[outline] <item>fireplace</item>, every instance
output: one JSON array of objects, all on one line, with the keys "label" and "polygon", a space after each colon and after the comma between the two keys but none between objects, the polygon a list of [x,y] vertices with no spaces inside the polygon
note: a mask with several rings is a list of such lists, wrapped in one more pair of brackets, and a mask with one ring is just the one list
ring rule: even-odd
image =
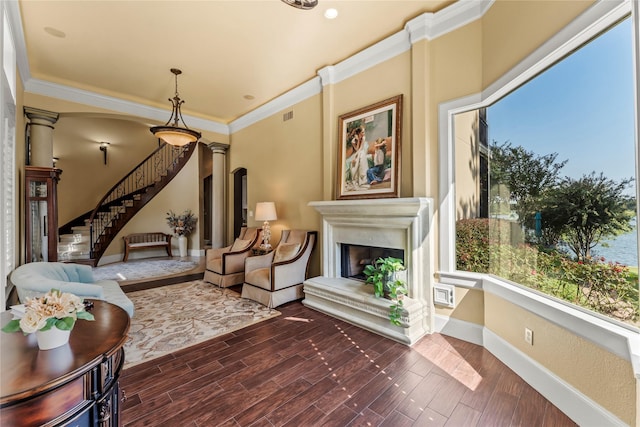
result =
[{"label": "fireplace", "polygon": [[[305,298],[302,302],[307,306],[400,342],[410,345],[432,330],[431,293],[433,268],[431,227],[432,201],[425,198],[398,198],[337,201],[321,201],[308,203],[322,214],[322,275],[304,281]],[[360,272],[368,260],[374,259],[380,256],[392,256],[405,260],[408,294],[404,302],[406,313],[402,327],[392,325],[388,318],[390,301],[374,297],[372,286],[365,284]]]},{"label": "fireplace", "polygon": [[341,277],[365,280],[364,269],[367,265],[371,265],[376,259],[380,258],[393,257],[399,259],[404,262],[404,250],[400,249],[387,248],[383,248],[372,246],[367,246],[344,243],[340,244],[341,252]]}]

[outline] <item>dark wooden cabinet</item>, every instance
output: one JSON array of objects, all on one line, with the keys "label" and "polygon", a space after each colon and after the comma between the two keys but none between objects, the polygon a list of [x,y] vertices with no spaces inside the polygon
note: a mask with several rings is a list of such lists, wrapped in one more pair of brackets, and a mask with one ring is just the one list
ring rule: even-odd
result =
[{"label": "dark wooden cabinet", "polygon": [[57,209],[57,185],[61,173],[60,169],[44,167],[25,166],[25,217],[26,241],[26,262],[47,261],[53,262],[57,260],[58,232]]},{"label": "dark wooden cabinet", "polygon": [[[121,308],[104,301],[95,300],[93,311],[95,321],[78,320],[72,332],[68,344],[51,350],[38,350],[35,334],[8,333],[0,332],[0,417],[2,425],[13,426],[88,426],[113,427],[121,425],[120,408],[122,395],[119,385],[119,378],[124,362],[124,345],[130,325],[129,315]],[[7,312],[1,312],[0,325],[3,326],[13,317]]]}]

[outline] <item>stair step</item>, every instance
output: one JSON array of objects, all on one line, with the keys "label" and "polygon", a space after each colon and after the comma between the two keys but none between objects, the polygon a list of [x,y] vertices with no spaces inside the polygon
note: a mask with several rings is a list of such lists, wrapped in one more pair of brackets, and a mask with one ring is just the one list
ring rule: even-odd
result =
[{"label": "stair step", "polygon": [[72,244],[59,244],[58,247],[58,252],[87,252],[87,254],[90,250],[90,246],[88,243],[84,243],[78,244],[70,243]]},{"label": "stair step", "polygon": [[[93,239],[89,238],[88,242],[92,247],[90,251],[94,258],[89,258],[89,250],[84,247],[85,240],[80,238],[80,242],[75,242],[76,237],[66,237],[60,239],[61,245],[65,250],[60,256],[65,259],[72,260],[82,260],[89,264],[94,265],[98,263],[104,252],[118,232],[137,212],[144,205],[160,190],[166,186],[173,176],[186,164],[186,160],[194,153],[194,144],[182,149],[176,149],[172,147],[163,146],[153,153],[148,161],[152,162],[160,156],[169,156],[169,165],[163,161],[159,166],[154,163],[153,172],[157,183],[150,183],[136,189],[128,194],[123,194],[116,191],[106,196],[107,202],[98,208],[94,218],[94,222],[90,228],[88,220],[85,220],[85,227],[72,227],[73,233],[89,234],[92,226],[93,232]],[[139,176],[139,172],[135,170],[130,172],[130,176],[134,176],[136,180],[144,178]],[[113,187],[121,190],[123,187]]]},{"label": "stair step", "polygon": [[75,233],[77,234],[64,234],[59,236],[59,242],[68,244],[73,243],[82,243],[86,242],[88,243],[90,239],[89,234],[79,233]]},{"label": "stair step", "polygon": [[90,255],[88,254],[66,252],[68,253],[58,254],[58,261],[66,261],[80,259],[90,259]]}]

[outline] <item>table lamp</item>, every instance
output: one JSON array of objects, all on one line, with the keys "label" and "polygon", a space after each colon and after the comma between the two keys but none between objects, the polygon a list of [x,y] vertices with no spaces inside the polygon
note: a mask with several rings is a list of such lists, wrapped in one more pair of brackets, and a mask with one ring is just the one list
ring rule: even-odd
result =
[{"label": "table lamp", "polygon": [[263,226],[263,241],[259,248],[266,250],[270,250],[271,246],[269,242],[271,235],[269,221],[272,220],[276,220],[277,216],[274,202],[258,202],[256,205],[255,219],[258,221],[264,221]]}]

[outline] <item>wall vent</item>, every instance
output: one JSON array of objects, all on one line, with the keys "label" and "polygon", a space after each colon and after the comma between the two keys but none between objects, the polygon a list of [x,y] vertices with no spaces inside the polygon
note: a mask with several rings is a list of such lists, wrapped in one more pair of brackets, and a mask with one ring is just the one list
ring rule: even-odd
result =
[{"label": "wall vent", "polygon": [[434,296],[434,304],[454,308],[455,306],[455,288],[454,286],[437,283],[435,283],[433,288]]},{"label": "wall vent", "polygon": [[283,121],[285,121],[289,120],[293,118],[293,110],[290,111],[283,114]]}]

